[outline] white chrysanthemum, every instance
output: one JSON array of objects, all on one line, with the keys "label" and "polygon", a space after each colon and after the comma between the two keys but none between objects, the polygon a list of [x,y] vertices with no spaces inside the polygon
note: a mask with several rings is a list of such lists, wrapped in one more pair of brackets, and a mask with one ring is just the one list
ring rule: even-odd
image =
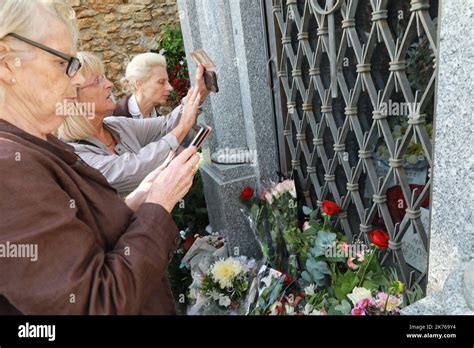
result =
[{"label": "white chrysanthemum", "polygon": [[232,287],[232,284],[235,278],[243,272],[243,269],[240,261],[233,258],[229,258],[227,259],[218,261],[212,265],[210,269],[210,273],[214,281],[218,282],[221,289],[228,288]]}]

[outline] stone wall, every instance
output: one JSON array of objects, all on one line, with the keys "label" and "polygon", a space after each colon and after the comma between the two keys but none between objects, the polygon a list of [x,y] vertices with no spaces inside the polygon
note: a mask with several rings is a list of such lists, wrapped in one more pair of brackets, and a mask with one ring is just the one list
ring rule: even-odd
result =
[{"label": "stone wall", "polygon": [[156,40],[160,33],[159,24],[179,21],[176,0],[66,0],[76,12],[80,34],[79,50],[93,51],[102,58],[105,64],[108,78],[115,83],[117,96],[121,95],[120,80],[123,75],[128,61],[136,54],[147,52],[156,47]]},{"label": "stone wall", "polygon": [[474,61],[474,29],[472,22],[474,11],[474,2],[470,0],[441,1],[441,16],[439,34],[439,70],[435,124],[434,147],[431,225],[427,293],[427,297],[404,309],[402,313],[410,315],[474,315],[474,217],[473,213],[474,197],[472,189],[474,180],[474,127],[472,93],[474,86],[474,73],[472,69]]}]

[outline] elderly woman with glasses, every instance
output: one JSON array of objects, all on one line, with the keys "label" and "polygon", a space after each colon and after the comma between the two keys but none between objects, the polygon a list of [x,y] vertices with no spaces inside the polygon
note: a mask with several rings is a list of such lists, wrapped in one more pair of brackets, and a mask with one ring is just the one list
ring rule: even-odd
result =
[{"label": "elderly woman with glasses", "polygon": [[81,64],[75,57],[76,32],[71,9],[59,1],[25,0],[1,0],[0,6],[0,209],[2,216],[0,227],[1,260],[0,265],[0,315],[15,314],[175,314],[175,308],[166,273],[167,266],[180,242],[178,230],[170,214],[173,208],[189,190],[199,158],[195,148],[186,149],[165,168],[159,168],[152,172],[126,202],[119,197],[100,172],[85,164],[74,152],[72,148],[51,135],[62,123],[66,112],[76,103],[78,87],[88,83],[79,70]]},{"label": "elderly woman with glasses", "polygon": [[178,108],[169,115],[145,119],[134,119],[122,117],[108,117],[115,107],[112,92],[113,85],[104,75],[105,71],[102,61],[96,56],[89,52],[79,52],[77,56],[82,64],[82,73],[86,80],[78,89],[77,115],[68,116],[60,127],[58,133],[60,139],[67,142],[75,148],[75,152],[88,164],[101,172],[123,198],[136,189],[142,180],[157,167],[163,164],[170,154],[177,150],[196,121],[200,99],[200,95],[198,87],[189,91],[185,105]]}]

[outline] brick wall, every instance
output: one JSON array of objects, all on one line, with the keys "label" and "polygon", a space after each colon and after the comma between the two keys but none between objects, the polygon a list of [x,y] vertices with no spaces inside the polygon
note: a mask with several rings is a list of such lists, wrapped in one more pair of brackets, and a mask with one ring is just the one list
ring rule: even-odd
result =
[{"label": "brick wall", "polygon": [[176,0],[65,0],[75,9],[80,33],[79,49],[94,52],[104,60],[108,78],[115,83],[117,95],[121,94],[120,78],[122,78],[128,61],[136,54],[147,52],[156,47],[156,39],[160,33],[159,25],[166,22],[174,22],[179,21]]}]

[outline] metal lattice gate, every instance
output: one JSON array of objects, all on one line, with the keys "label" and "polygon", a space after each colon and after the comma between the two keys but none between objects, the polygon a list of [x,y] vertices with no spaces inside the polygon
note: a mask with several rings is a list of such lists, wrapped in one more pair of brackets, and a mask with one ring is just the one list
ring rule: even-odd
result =
[{"label": "metal lattice gate", "polygon": [[398,275],[410,288],[417,284],[425,285],[427,269],[429,194],[431,183],[430,173],[432,164],[432,127],[434,112],[434,95],[436,75],[438,0],[265,0],[266,16],[271,59],[276,65],[274,93],[281,166],[283,172],[292,172],[301,192],[306,205],[320,209],[322,200],[328,199],[337,202],[344,210],[336,223],[352,241],[357,238],[367,241],[367,232],[376,227],[384,228],[391,236],[389,248],[380,255],[382,263],[396,267]]}]

